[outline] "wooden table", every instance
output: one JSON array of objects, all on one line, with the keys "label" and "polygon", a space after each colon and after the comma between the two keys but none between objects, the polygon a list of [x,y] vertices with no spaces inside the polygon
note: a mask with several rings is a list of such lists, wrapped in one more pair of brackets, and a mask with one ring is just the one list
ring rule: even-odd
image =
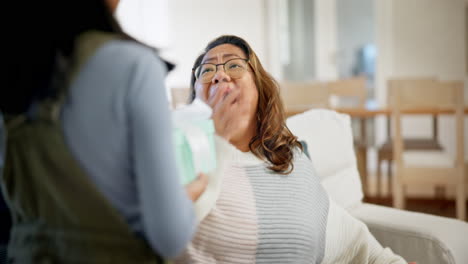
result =
[{"label": "wooden table", "polygon": [[[360,122],[360,140],[364,145],[365,149],[358,154],[358,167],[360,174],[364,192],[366,195],[367,189],[367,136],[366,132],[367,128],[366,124],[366,120],[370,118],[374,118],[379,115],[387,116],[387,132],[390,136],[390,116],[392,112],[390,108],[375,108],[371,109],[365,108],[339,107],[329,109],[340,113],[347,114],[352,118],[357,118]],[[431,115],[434,117],[433,128],[436,137],[437,135],[437,115],[453,114],[455,113],[455,109],[429,108],[418,108],[416,109],[406,109],[401,113],[412,115]],[[303,105],[299,106],[287,107],[286,112],[286,116],[289,117],[304,112],[315,107]],[[468,106],[465,106],[464,113],[468,115]]]}]

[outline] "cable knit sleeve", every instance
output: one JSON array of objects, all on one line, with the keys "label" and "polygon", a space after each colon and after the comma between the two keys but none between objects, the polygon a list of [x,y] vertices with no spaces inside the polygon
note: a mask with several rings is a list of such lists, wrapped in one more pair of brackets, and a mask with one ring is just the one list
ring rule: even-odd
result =
[{"label": "cable knit sleeve", "polygon": [[369,231],[365,224],[352,216],[346,211],[330,199],[330,204],[326,232],[325,255],[322,264],[335,263],[350,263],[389,264],[407,264],[405,260],[391,251],[391,249],[382,247]]}]

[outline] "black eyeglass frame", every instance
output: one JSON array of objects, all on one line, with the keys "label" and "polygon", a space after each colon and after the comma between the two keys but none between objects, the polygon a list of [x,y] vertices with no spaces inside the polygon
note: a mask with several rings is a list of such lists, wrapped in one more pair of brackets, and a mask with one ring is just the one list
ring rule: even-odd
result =
[{"label": "black eyeglass frame", "polygon": [[[247,65],[251,67],[250,62],[250,60],[248,59],[237,57],[239,58],[236,58],[230,59],[223,63],[218,64],[210,63],[203,63],[194,68],[192,68],[192,73],[195,78],[196,81],[200,80],[198,75],[197,77],[196,70],[204,65],[210,64],[208,65],[214,65],[216,70],[214,74],[218,71],[218,66],[223,65],[223,69],[226,73],[225,65],[229,62],[233,60],[237,60],[239,59],[244,61],[248,64]],[[245,70],[248,71],[248,69]]]}]

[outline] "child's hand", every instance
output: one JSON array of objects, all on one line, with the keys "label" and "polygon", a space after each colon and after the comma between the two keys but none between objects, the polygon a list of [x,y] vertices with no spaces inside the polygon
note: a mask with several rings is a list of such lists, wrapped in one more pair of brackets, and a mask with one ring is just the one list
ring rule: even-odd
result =
[{"label": "child's hand", "polygon": [[206,174],[200,173],[197,178],[185,186],[186,190],[187,193],[190,199],[194,202],[198,199],[205,190],[208,183],[208,177]]}]

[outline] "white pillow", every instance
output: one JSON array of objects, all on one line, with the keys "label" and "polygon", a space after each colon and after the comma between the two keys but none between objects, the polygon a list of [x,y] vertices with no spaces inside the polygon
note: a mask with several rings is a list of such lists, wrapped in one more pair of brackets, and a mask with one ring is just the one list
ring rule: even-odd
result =
[{"label": "white pillow", "polygon": [[332,198],[343,207],[348,208],[360,202],[363,198],[362,187],[356,163],[350,119],[348,115],[338,113],[334,111],[323,109],[314,109],[288,118],[286,123],[289,128],[299,139],[306,142],[310,156],[316,171],[321,178],[324,187]]}]

